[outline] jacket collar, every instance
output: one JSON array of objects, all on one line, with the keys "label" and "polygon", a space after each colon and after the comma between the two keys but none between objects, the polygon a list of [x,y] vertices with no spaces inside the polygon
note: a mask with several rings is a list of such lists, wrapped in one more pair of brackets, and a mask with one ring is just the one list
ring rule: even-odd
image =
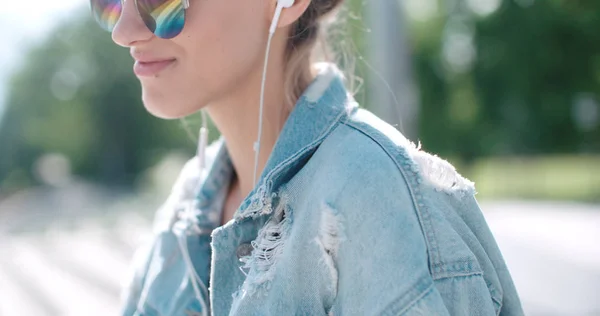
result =
[{"label": "jacket collar", "polygon": [[[253,190],[243,201],[234,218],[239,220],[250,217],[256,217],[272,213],[271,202],[276,196],[275,192],[284,181],[291,178],[300,168],[311,154],[322,142],[338,123],[348,116],[351,111],[358,106],[351,95],[346,89],[344,84],[345,78],[335,64],[329,63],[320,63],[316,65],[319,71],[317,76],[301,96],[287,119],[256,185]],[[214,197],[216,190],[226,186],[228,182],[223,175],[230,175],[233,167],[225,145],[225,141],[221,137],[217,156],[206,179],[200,192],[201,204],[206,204],[203,198]]]}]

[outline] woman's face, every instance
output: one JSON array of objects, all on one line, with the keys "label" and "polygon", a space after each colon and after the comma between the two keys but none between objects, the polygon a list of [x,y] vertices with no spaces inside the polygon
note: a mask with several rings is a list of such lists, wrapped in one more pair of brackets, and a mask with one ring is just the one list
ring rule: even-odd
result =
[{"label": "woman's face", "polygon": [[190,5],[186,12],[185,27],[179,35],[171,39],[162,39],[157,37],[146,27],[136,11],[134,1],[129,0],[124,3],[122,15],[113,32],[113,40],[119,45],[130,48],[131,54],[135,60],[134,71],[141,82],[143,102],[148,111],[156,116],[164,118],[178,118],[191,114],[235,88],[252,74],[261,63],[268,27],[269,1],[259,0],[190,0]]}]

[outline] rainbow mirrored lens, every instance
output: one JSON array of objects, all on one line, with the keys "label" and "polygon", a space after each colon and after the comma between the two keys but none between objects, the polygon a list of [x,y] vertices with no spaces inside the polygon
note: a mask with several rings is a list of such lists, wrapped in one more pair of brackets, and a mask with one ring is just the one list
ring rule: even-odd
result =
[{"label": "rainbow mirrored lens", "polygon": [[100,25],[104,29],[108,31],[112,31],[117,23],[122,11],[122,7],[121,0],[91,0],[91,10],[95,19]]},{"label": "rainbow mirrored lens", "polygon": [[185,19],[185,10],[182,0],[137,0],[136,3],[138,11],[147,27],[157,36],[161,38],[172,38],[178,35],[183,30]]}]

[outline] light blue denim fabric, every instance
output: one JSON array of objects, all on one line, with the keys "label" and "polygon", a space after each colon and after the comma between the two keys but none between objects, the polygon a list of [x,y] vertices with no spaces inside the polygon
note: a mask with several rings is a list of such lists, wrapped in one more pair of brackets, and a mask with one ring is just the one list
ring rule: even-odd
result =
[{"label": "light blue denim fabric", "polygon": [[[201,315],[202,305],[194,293],[199,292],[211,315],[523,315],[521,304],[505,262],[476,201],[474,184],[459,175],[448,162],[419,149],[394,128],[358,106],[344,86],[343,77],[334,65],[324,63],[322,72],[301,97],[287,121],[256,187],[242,203],[233,220],[222,226],[219,222],[227,188],[234,173],[223,138],[209,146],[209,168],[200,172],[197,158],[191,159],[184,168],[169,198],[158,213],[153,241],[137,253],[131,283],[125,291],[123,315]],[[187,247],[195,271],[208,293],[201,288],[195,290],[180,247]]]}]

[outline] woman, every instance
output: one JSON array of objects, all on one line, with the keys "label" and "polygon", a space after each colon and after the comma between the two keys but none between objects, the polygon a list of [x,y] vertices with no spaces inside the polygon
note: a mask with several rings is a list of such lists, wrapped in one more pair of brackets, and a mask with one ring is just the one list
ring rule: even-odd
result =
[{"label": "woman", "polygon": [[223,136],[205,151],[206,129],[202,129],[198,154],[186,164],[169,198],[158,213],[153,243],[138,252],[134,261],[135,274],[126,290],[124,315],[522,315],[519,299],[503,259],[478,207],[473,184],[459,175],[450,164],[415,147],[392,127],[358,106],[344,86],[344,77],[332,63],[311,64],[310,56],[323,31],[325,18],[332,16],[343,0],[246,0],[242,1],[132,0],[91,0],[93,12],[101,25],[111,31],[115,43],[129,48],[135,61],[134,70],[142,86],[144,104],[148,111],[161,118],[180,118],[205,109]]}]

